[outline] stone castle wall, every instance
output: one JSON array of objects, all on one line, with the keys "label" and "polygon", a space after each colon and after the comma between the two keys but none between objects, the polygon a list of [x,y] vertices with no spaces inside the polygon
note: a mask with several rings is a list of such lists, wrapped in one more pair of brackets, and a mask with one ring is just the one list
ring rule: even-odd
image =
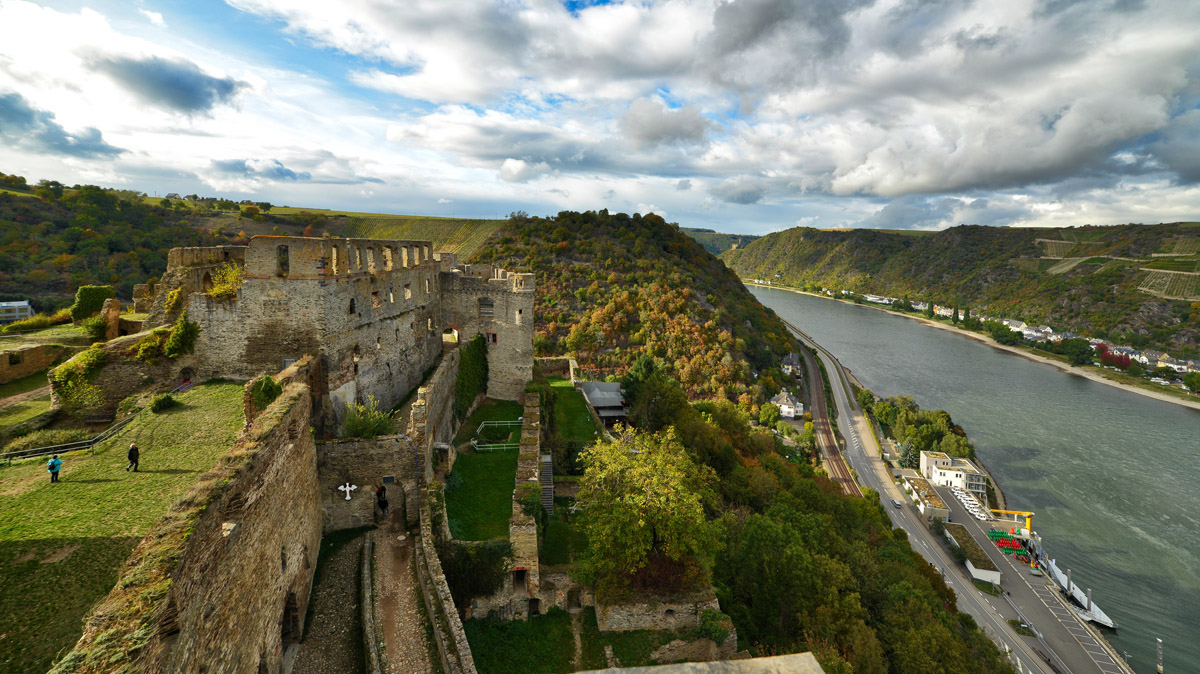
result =
[{"label": "stone castle wall", "polygon": [[182,288],[184,297],[197,292],[205,292],[212,287],[212,277],[221,266],[229,263],[244,264],[247,246],[214,246],[210,247],[185,247],[169,249],[167,267],[153,296],[149,296],[149,287],[134,286],[135,311],[149,313],[145,325],[149,327],[158,327],[174,321],[174,314],[166,311],[166,299],[169,291]]},{"label": "stone castle wall", "polygon": [[302,375],[293,370],[280,397],[258,416],[215,469],[200,477],[196,486],[167,514],[135,549],[112,592],[94,611],[75,650],[64,659],[73,672],[111,672],[114,654],[123,662],[135,657],[131,672],[279,672],[293,653],[301,638],[320,541],[322,517],[319,502],[315,444],[309,432],[311,397]]},{"label": "stone castle wall", "polygon": [[489,386],[488,397],[518,401],[532,375],[533,356],[534,274],[518,274],[484,265],[468,265],[466,270],[442,274],[442,322],[448,327],[458,330],[461,344],[478,334],[488,335]]},{"label": "stone castle wall", "polygon": [[454,603],[438,557],[431,522],[430,498],[426,496],[421,499],[420,540],[415,550],[419,581],[427,613],[429,617],[442,663],[442,669],[450,674],[476,674],[476,669],[471,650],[459,615]]},{"label": "stone castle wall", "polygon": [[[417,522],[421,489],[425,483],[422,457],[410,442],[402,436],[392,435],[367,440],[359,439],[334,440],[317,444],[317,459],[319,479],[319,490],[324,517],[324,532],[376,524],[376,503],[375,488],[385,486],[390,509],[403,513],[407,522],[412,525]],[[345,493],[337,488],[347,483],[358,486],[347,501]]]},{"label": "stone castle wall", "polygon": [[47,369],[59,359],[71,351],[66,347],[55,345],[31,345],[8,349],[0,352],[0,384],[7,383]]},{"label": "stone castle wall", "polygon": [[685,596],[664,599],[646,598],[640,601],[620,604],[596,604],[597,623],[600,631],[665,630],[679,630],[699,627],[702,613],[708,609],[719,611],[719,605],[715,595],[710,592],[703,592],[689,597]]},{"label": "stone castle wall", "polygon": [[433,480],[434,468],[435,445],[451,443],[457,429],[453,415],[453,404],[461,353],[456,349],[446,353],[441,362],[430,378],[417,391],[410,412],[407,436],[420,457],[423,480],[427,483]]}]

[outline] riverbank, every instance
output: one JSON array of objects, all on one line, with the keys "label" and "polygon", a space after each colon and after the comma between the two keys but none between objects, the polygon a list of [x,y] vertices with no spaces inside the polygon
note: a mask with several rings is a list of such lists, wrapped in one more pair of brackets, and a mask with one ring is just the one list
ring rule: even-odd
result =
[{"label": "riverbank", "polygon": [[[1200,399],[1194,400],[1186,399],[1166,394],[1147,387],[1116,381],[1103,375],[1100,371],[1072,367],[1060,362],[1033,352],[1025,347],[1002,345],[989,336],[950,326],[927,318],[864,303],[855,305],[914,320],[925,325],[969,338],[981,343],[1055,368],[1064,373],[1083,377],[1096,382],[1154,399],[1200,410]],[[838,301],[848,304],[854,304],[820,294],[783,286],[759,284],[743,280],[746,285],[787,291],[833,301]]]}]

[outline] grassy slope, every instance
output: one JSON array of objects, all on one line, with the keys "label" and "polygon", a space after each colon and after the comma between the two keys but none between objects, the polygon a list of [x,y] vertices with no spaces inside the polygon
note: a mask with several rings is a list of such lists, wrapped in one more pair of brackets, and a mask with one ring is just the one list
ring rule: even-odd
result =
[{"label": "grassy slope", "polygon": [[351,217],[342,230],[342,236],[384,239],[423,239],[433,241],[435,251],[455,253],[464,259],[473,255],[505,221],[499,220],[436,218],[413,216],[384,216],[365,214],[365,217]]},{"label": "grassy slope", "polygon": [[589,411],[583,394],[574,389],[570,380],[551,376],[548,380],[558,395],[555,407],[555,415],[560,438],[564,441],[574,441],[583,446],[590,445],[597,438],[597,429]]},{"label": "grassy slope", "polygon": [[[1136,290],[1147,273],[1139,270],[1143,263],[1113,258],[1146,259],[1171,247],[1176,237],[1196,237],[1197,228],[1186,223],[1148,226],[1132,225],[1055,230],[961,226],[919,238],[875,230],[834,231],[799,228],[771,234],[741,249],[723,253],[722,258],[742,277],[773,278],[778,272],[781,282],[795,286],[816,285],[969,306],[993,315],[1020,317],[1029,322],[1046,323],[1083,334],[1111,337],[1187,355],[1200,338],[1200,315],[1185,302],[1164,300]],[[1038,258],[1064,252],[1086,259],[1059,274],[1045,273]],[[1060,244],[1042,242],[1038,239],[1066,241]]]},{"label": "grassy slope", "polygon": [[508,537],[517,462],[518,449],[482,453],[459,453],[453,470],[463,479],[463,485],[456,491],[446,496],[447,514],[452,535],[459,540],[485,540]]},{"label": "grassy slope", "polygon": [[484,401],[461,426],[459,431],[454,440],[456,446],[470,441],[474,436],[476,430],[483,421],[515,421],[522,416],[523,408],[520,404],[512,401],[489,400]]},{"label": "grassy slope", "polygon": [[[55,656],[71,647],[82,631],[83,619],[93,604],[111,590],[119,569],[138,540],[190,486],[194,478],[211,467],[230,448],[242,425],[242,387],[236,383],[200,386],[180,396],[182,406],[160,415],[146,413],[114,438],[97,447],[94,456],[83,453],[65,456],[60,484],[50,485],[43,461],[31,461],[0,468],[0,671],[46,672]],[[125,448],[133,441],[142,449],[142,472],[135,475],[124,472]]]}]

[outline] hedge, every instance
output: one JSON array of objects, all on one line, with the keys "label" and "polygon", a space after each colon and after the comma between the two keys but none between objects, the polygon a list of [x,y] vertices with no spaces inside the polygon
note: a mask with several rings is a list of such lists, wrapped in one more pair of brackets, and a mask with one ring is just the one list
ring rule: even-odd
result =
[{"label": "hedge", "polygon": [[115,289],[111,286],[99,286],[85,285],[78,288],[74,304],[70,308],[70,314],[73,321],[81,321],[97,313],[102,309],[104,300],[115,297]]},{"label": "hedge", "polygon": [[455,388],[455,396],[453,407],[454,418],[460,421],[465,418],[474,400],[487,389],[488,375],[487,347],[483,334],[478,334],[460,349],[461,357]]}]

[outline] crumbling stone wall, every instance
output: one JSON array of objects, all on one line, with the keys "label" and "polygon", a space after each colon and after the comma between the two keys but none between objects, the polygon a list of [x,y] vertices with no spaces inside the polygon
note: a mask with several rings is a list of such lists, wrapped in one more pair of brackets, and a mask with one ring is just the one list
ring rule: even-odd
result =
[{"label": "crumbling stone wall", "polygon": [[149,313],[153,307],[154,297],[150,284],[134,284],[132,291],[132,295],[134,306],[134,312],[139,313]]},{"label": "crumbling stone wall", "polygon": [[450,674],[476,674],[474,659],[438,557],[431,524],[432,517],[429,505],[430,498],[427,496],[421,499],[420,540],[416,550],[418,576],[427,613],[431,622],[442,663],[442,669]]},{"label": "crumbling stone wall", "polygon": [[442,274],[442,322],[447,326],[458,330],[461,344],[478,334],[487,335],[489,374],[488,396],[495,399],[518,400],[532,376],[534,323],[534,275],[513,273],[486,265],[469,265],[464,269]]},{"label": "crumbling stone wall", "polygon": [[[99,389],[102,395],[102,403],[97,407],[86,411],[90,414],[111,416],[116,412],[118,404],[127,397],[151,384],[169,382],[178,382],[187,377],[198,382],[218,375],[212,370],[197,372],[196,356],[184,354],[174,359],[160,357],[148,362],[123,354],[133,348],[147,333],[143,332],[109,341],[100,346],[108,355],[106,363],[101,367],[91,383]],[[51,405],[56,408],[61,407],[57,383],[51,379]]]},{"label": "crumbling stone wall", "polygon": [[324,360],[334,422],[341,423],[344,405],[374,397],[383,409],[391,408],[416,386],[441,353],[438,273],[426,242],[255,236],[245,250],[245,277],[236,301],[218,301],[204,294],[192,294],[188,300],[189,319],[200,323],[202,330],[196,346],[203,363],[222,368],[226,376],[251,377],[260,373],[278,370],[286,359],[319,352]]},{"label": "crumbling stone wall", "polygon": [[[324,533],[375,524],[375,487],[385,486],[391,510],[402,510],[408,523],[416,523],[419,512],[419,501],[422,487],[425,483],[422,457],[405,437],[392,435],[371,439],[348,439],[317,443],[317,460],[322,508],[324,515]],[[347,501],[345,493],[337,488],[347,483],[357,486]],[[384,477],[392,477],[393,483],[384,483]]]},{"label": "crumbling stone wall", "polygon": [[58,345],[28,345],[0,351],[0,384],[7,383],[47,369],[59,359],[70,352],[69,348]]},{"label": "crumbling stone wall", "polygon": [[710,590],[689,596],[672,597],[667,599],[648,597],[636,602],[617,604],[605,604],[597,602],[596,609],[598,628],[602,631],[663,630],[677,630],[698,627],[703,612],[708,609],[719,610],[719,604],[714,594]]},{"label": "crumbling stone wall", "polygon": [[137,672],[281,672],[301,637],[320,540],[322,516],[319,504],[315,445],[308,430],[311,412],[311,395],[300,377],[286,380],[283,394],[250,425],[227,456],[192,489],[134,550],[114,589],[91,616],[74,651],[65,658],[59,669],[75,672],[108,672],[116,660],[134,659],[131,670]]},{"label": "crumbling stone wall", "polygon": [[407,437],[416,449],[422,463],[423,480],[427,483],[433,480],[434,470],[433,460],[435,445],[451,442],[457,429],[453,414],[453,404],[459,364],[461,359],[459,351],[453,350],[446,354],[430,378],[417,390],[410,412]]},{"label": "crumbling stone wall", "polygon": [[[135,311],[149,313],[145,325],[149,327],[158,327],[172,322],[176,315],[167,313],[165,305],[169,291],[182,288],[184,298],[196,292],[206,292],[212,287],[212,278],[218,268],[227,263],[243,264],[247,248],[243,246],[214,246],[210,247],[183,247],[171,249],[168,253],[167,268],[156,287],[153,297],[148,299],[143,295],[139,300],[138,285],[134,289]],[[149,288],[145,287],[144,293],[149,293]]]}]

